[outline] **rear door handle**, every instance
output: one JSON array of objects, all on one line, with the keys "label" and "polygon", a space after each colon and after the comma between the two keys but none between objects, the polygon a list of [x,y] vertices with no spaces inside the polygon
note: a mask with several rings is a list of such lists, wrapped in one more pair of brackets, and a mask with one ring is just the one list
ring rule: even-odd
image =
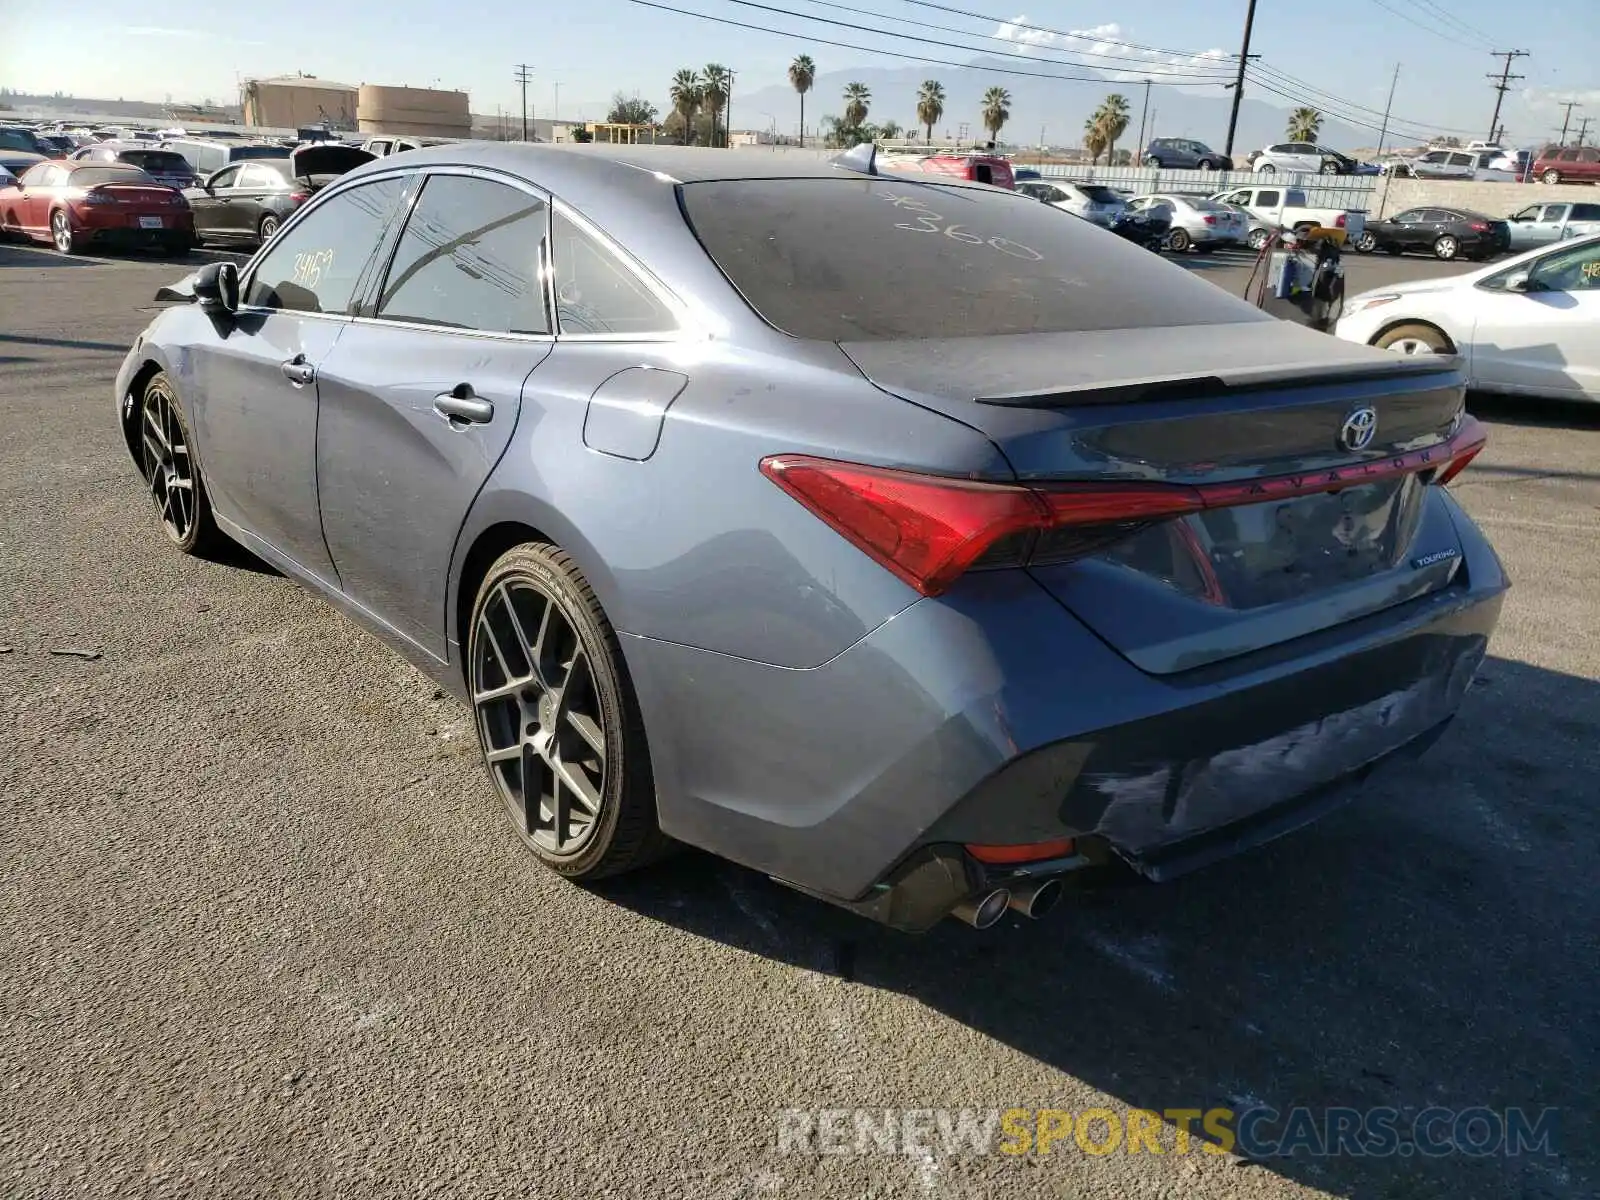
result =
[{"label": "rear door handle", "polygon": [[436,395],[433,409],[452,423],[486,423],[492,420],[494,409],[492,402],[477,396],[470,384],[462,383],[450,391]]},{"label": "rear door handle", "polygon": [[312,383],[316,375],[316,368],[307,361],[304,354],[297,354],[295,357],[280,364],[280,369],[284,376],[293,384],[298,387]]}]

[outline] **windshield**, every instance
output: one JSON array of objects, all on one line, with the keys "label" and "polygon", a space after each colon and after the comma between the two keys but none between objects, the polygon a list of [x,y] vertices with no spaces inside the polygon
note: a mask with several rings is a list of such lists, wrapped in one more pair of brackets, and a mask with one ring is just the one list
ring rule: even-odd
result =
[{"label": "windshield", "polygon": [[1210,283],[1159,262],[1149,252],[1007,190],[940,186],[899,180],[843,177],[836,179],[745,180],[693,183],[680,186],[681,207],[711,257],[761,317],[792,336],[833,341],[936,338],[1218,323],[1254,319],[1254,309],[1225,303]]}]

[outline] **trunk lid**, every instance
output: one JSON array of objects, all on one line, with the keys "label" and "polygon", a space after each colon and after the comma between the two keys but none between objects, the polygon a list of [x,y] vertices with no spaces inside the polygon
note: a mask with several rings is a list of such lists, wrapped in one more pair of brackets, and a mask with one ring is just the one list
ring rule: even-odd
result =
[{"label": "trunk lid", "polygon": [[292,172],[297,178],[308,179],[314,176],[339,176],[376,159],[375,155],[368,151],[340,143],[319,142],[302,145],[294,149],[289,155],[292,165]]},{"label": "trunk lid", "polygon": [[[961,421],[994,440],[1023,482],[1124,480],[1183,484],[1246,501],[1147,526],[1088,556],[1027,569],[1064,605],[1142,670],[1162,675],[1215,663],[1365,616],[1449,584],[1460,565],[1460,544],[1446,507],[1431,499],[1426,479],[1463,420],[1463,381],[1457,359],[1422,360],[1359,346],[1278,321],[1232,325],[893,342],[842,343],[851,360],[882,390]],[[1337,484],[1337,490],[1298,494],[1306,488]]]}]

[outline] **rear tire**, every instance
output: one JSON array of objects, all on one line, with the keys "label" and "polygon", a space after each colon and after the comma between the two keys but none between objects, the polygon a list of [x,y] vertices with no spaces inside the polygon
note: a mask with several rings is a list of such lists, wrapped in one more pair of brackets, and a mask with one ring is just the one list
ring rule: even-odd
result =
[{"label": "rear tire", "polygon": [[1197,170],[1213,170],[1217,169],[1215,163],[1210,158],[1203,158],[1197,161]]},{"label": "rear tire", "polygon": [[1268,230],[1254,230],[1248,235],[1247,244],[1251,250],[1259,252],[1265,247],[1270,237]]},{"label": "rear tire", "polygon": [[275,215],[269,213],[263,216],[258,226],[258,234],[259,242],[264,245],[275,233],[281,223]]},{"label": "rear tire", "polygon": [[1453,352],[1449,341],[1441,331],[1430,325],[1412,323],[1397,326],[1385,332],[1372,343],[1375,347],[1409,355],[1426,354],[1447,354]]},{"label": "rear tire", "polygon": [[1174,253],[1183,253],[1190,249],[1193,243],[1189,234],[1182,227],[1169,232],[1166,241],[1167,248]]},{"label": "rear tire", "polygon": [[1146,157],[1144,165],[1155,169],[1159,169],[1163,166],[1161,160],[1157,157]]},{"label": "rear tire", "polygon": [[74,255],[82,252],[84,243],[82,238],[70,228],[70,220],[64,210],[57,209],[50,216],[51,241],[57,251],[65,255]]},{"label": "rear tire", "polygon": [[1323,162],[1320,168],[1320,174],[1325,175],[1336,175],[1340,173],[1339,164],[1331,160]]},{"label": "rear tire", "polygon": [[1458,239],[1451,235],[1444,235],[1435,240],[1433,251],[1437,258],[1444,261],[1452,261],[1460,255],[1460,244]]},{"label": "rear tire", "polygon": [[1272,175],[1276,174],[1276,169],[1274,165],[1270,163],[1265,163],[1258,166],[1255,171],[1259,174],[1268,175]]},{"label": "rear tire", "polygon": [[147,381],[137,408],[135,434],[140,441],[140,461],[147,488],[169,540],[183,553],[207,558],[222,548],[226,539],[216,527],[198,462],[193,453],[192,434],[176,392],[166,372],[158,372]]},{"label": "rear tire", "polygon": [[1364,254],[1371,254],[1377,247],[1377,242],[1375,236],[1369,232],[1364,232],[1354,241],[1353,248],[1358,252]]},{"label": "rear tire", "polygon": [[[596,880],[647,865],[674,845],[659,829],[645,729],[615,634],[594,593],[572,559],[555,544],[531,543],[512,548],[490,567],[474,599],[467,642],[467,680],[484,760],[520,841],[547,867],[572,880]],[[538,788],[530,805],[525,799],[529,782]]]},{"label": "rear tire", "polygon": [[1541,181],[1547,184],[1557,184],[1561,182],[1561,176],[1558,169],[1548,169],[1541,175]]}]

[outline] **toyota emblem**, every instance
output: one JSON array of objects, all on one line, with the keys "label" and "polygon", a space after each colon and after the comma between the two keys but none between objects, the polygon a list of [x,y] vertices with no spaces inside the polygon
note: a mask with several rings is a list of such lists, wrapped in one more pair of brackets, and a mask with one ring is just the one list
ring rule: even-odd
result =
[{"label": "toyota emblem", "polygon": [[1371,444],[1377,431],[1377,413],[1372,407],[1362,407],[1351,412],[1345,419],[1339,433],[1340,446],[1349,451],[1362,451]]}]

